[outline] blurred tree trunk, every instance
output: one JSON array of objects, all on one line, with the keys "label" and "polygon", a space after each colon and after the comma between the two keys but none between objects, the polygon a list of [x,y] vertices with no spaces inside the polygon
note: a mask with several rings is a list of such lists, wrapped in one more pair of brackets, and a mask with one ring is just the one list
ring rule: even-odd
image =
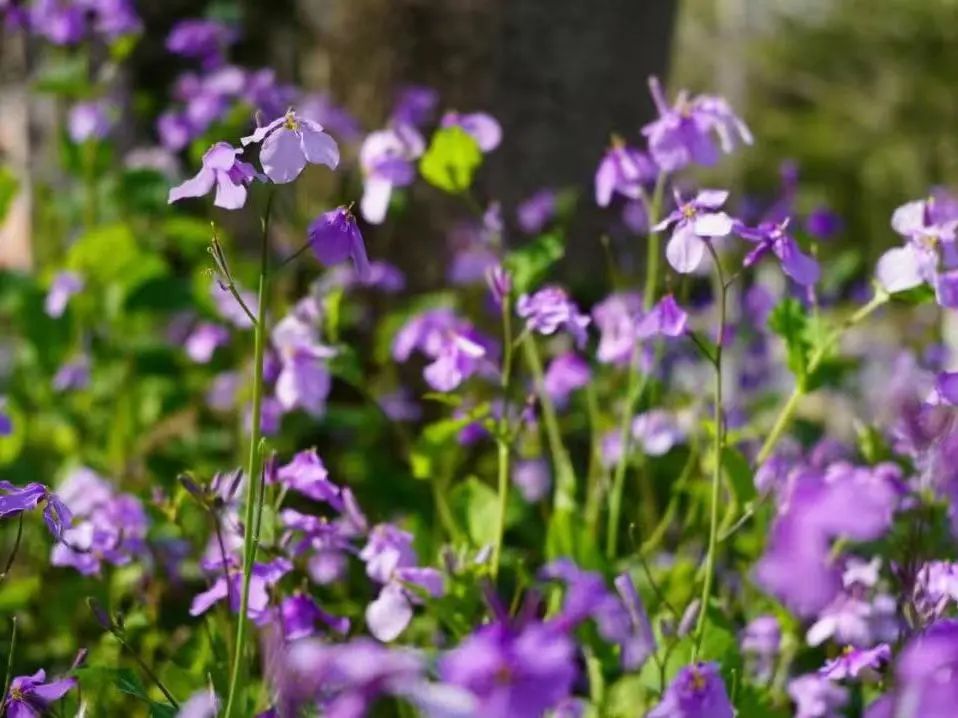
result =
[{"label": "blurred tree trunk", "polygon": [[[302,0],[304,8],[319,24],[333,94],[372,127],[382,122],[391,105],[396,87],[411,83],[431,85],[440,91],[444,108],[490,111],[501,120],[505,132],[502,146],[489,158],[480,197],[500,199],[507,211],[537,188],[573,186],[581,191],[584,207],[592,207],[592,176],[613,131],[633,138],[653,109],[645,86],[648,74],[665,74],[676,7],[674,0],[603,0],[599,2],[565,0]],[[583,260],[596,270],[602,265],[596,235],[600,228],[593,213],[585,212],[570,248],[573,267]],[[402,242],[407,257],[409,244]]]}]

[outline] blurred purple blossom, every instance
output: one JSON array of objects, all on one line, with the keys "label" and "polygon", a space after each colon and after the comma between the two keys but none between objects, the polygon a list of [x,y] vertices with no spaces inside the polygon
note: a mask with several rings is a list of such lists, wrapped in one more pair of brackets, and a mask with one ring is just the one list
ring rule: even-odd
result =
[{"label": "blurred purple blossom", "polygon": [[76,272],[68,271],[62,271],[55,274],[46,297],[44,306],[46,314],[51,317],[57,318],[62,316],[72,296],[83,290],[85,283],[83,277]]}]

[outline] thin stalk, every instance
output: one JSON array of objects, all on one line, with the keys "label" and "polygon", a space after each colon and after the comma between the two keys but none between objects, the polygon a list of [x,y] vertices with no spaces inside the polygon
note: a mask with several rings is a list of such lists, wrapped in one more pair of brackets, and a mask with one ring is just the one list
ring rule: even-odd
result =
[{"label": "thin stalk", "polygon": [[497,442],[498,450],[498,521],[496,538],[493,550],[491,569],[493,578],[498,574],[502,545],[505,529],[510,482],[510,460],[508,402],[512,370],[512,330],[510,298],[508,294],[501,299],[501,311],[503,334],[503,359],[501,380],[502,398],[501,416],[499,421]]},{"label": "thin stalk", "polygon": [[23,511],[19,515],[17,531],[13,547],[2,572],[0,572],[0,584],[4,580],[12,567],[18,552],[21,543],[23,528]]},{"label": "thin stalk", "polygon": [[556,489],[554,499],[554,510],[568,512],[575,508],[575,473],[569,456],[562,440],[555,407],[545,388],[543,365],[532,333],[525,333],[522,340],[524,355],[532,376],[541,408],[546,434],[556,471]]},{"label": "thin stalk", "polygon": [[247,470],[247,488],[244,527],[243,566],[243,581],[239,615],[237,621],[235,648],[226,708],[224,714],[225,718],[232,718],[237,707],[237,693],[245,663],[244,657],[247,634],[247,618],[252,570],[257,547],[254,538],[254,524],[257,513],[257,505],[264,498],[259,490],[259,468],[263,390],[263,370],[266,336],[265,317],[266,313],[269,261],[268,231],[274,191],[270,190],[262,222],[262,231],[257,315],[254,327],[254,371],[252,421]]},{"label": "thin stalk", "polygon": [[114,635],[123,647],[131,656],[137,664],[154,684],[158,687],[172,707],[176,710],[179,710],[179,704],[169,690],[154,672],[132,648],[118,633],[114,632]]},{"label": "thin stalk", "polygon": [[586,525],[590,536],[595,540],[599,519],[603,485],[603,471],[601,463],[601,442],[598,399],[594,387],[591,383],[586,385],[585,389],[590,429],[590,454],[585,512]]},{"label": "thin stalk", "polygon": [[[638,347],[635,351],[636,355],[630,363],[627,394],[620,421],[619,431],[621,452],[615,467],[609,501],[609,512],[606,537],[606,555],[610,560],[614,558],[617,550],[618,533],[628,458],[631,452],[631,425],[636,405],[649,377],[640,376],[638,364]],[[658,234],[651,229],[658,223],[666,177],[664,171],[657,178],[651,199],[643,195],[649,227],[647,243],[646,275],[643,300],[644,311],[648,311],[655,301],[660,261],[660,251]]]},{"label": "thin stalk", "polygon": [[697,657],[708,620],[708,610],[715,570],[718,530],[718,511],[722,466],[722,455],[724,447],[724,433],[722,364],[725,336],[728,287],[718,254],[709,242],[705,244],[712,256],[720,289],[719,296],[719,328],[714,357],[715,361],[714,408],[715,439],[713,475],[711,485],[708,544],[705,567],[705,575],[701,599],[701,607],[696,626],[694,657]]},{"label": "thin stalk", "polygon": [[13,676],[13,661],[16,644],[18,622],[15,615],[11,617],[12,630],[7,660],[3,692],[0,700],[8,695],[10,686]]}]

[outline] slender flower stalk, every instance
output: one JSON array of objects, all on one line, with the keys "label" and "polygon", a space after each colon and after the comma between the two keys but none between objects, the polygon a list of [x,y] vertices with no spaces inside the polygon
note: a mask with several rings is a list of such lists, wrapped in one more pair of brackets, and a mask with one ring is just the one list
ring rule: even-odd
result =
[{"label": "slender flower stalk", "polygon": [[[546,434],[556,471],[556,485],[554,499],[554,508],[557,514],[570,514],[575,506],[575,474],[570,458],[562,440],[555,408],[545,386],[542,362],[532,333],[527,332],[522,334],[522,343],[525,359],[533,378],[542,413]],[[568,541],[571,536],[563,536]]]},{"label": "slender flower stalk", "polygon": [[13,677],[13,663],[16,644],[18,623],[16,615],[11,617],[11,635],[7,658],[4,683],[3,684],[3,692],[0,699],[8,695],[11,681]]},{"label": "slender flower stalk", "polygon": [[715,433],[713,474],[711,483],[708,544],[706,558],[704,579],[700,603],[701,607],[695,629],[695,656],[697,657],[708,620],[708,608],[714,577],[718,538],[718,512],[725,434],[724,428],[722,362],[725,339],[728,287],[719,257],[712,244],[707,242],[706,246],[712,257],[719,285],[719,323],[718,336],[714,353],[715,382],[714,387],[714,429]]},{"label": "slender flower stalk", "polygon": [[498,450],[498,523],[492,559],[492,577],[497,577],[505,528],[510,481],[510,454],[508,400],[511,383],[513,342],[510,295],[507,291],[500,300],[503,334],[503,359],[501,379],[502,399],[502,408],[498,426],[497,446]]},{"label": "slender flower stalk", "polygon": [[[648,381],[648,377],[640,374],[636,356],[629,366],[628,388],[619,427],[621,453],[616,463],[609,500],[609,512],[606,537],[606,555],[610,560],[616,556],[623,493],[631,441],[631,425],[636,406]],[[644,195],[649,228],[645,281],[643,303],[645,312],[649,310],[655,301],[660,258],[659,235],[651,229],[658,223],[666,178],[666,174],[662,172],[658,177],[651,199]]]},{"label": "slender flower stalk", "polygon": [[263,371],[266,336],[265,318],[266,312],[269,264],[269,252],[268,235],[273,193],[271,188],[262,221],[262,232],[257,314],[254,330],[254,374],[251,431],[247,469],[247,491],[244,523],[243,578],[240,610],[238,615],[234,655],[226,707],[224,714],[225,718],[232,718],[237,707],[237,691],[245,665],[245,644],[247,636],[248,608],[253,565],[257,548],[254,538],[254,522],[259,511],[258,506],[264,499],[259,480],[261,426],[263,395]]}]

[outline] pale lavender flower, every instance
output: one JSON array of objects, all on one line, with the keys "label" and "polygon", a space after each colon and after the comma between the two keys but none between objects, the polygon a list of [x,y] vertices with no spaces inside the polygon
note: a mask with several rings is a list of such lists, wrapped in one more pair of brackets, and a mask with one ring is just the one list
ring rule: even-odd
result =
[{"label": "pale lavender flower", "polygon": [[360,149],[360,164],[363,172],[364,190],[359,207],[365,220],[373,224],[380,224],[385,218],[393,188],[410,185],[416,177],[415,160],[423,154],[425,147],[424,140],[414,126],[398,122],[393,127],[373,132],[366,137]]},{"label": "pale lavender flower", "polygon": [[74,391],[84,389],[89,385],[91,364],[90,359],[86,354],[82,354],[63,363],[54,376],[52,383],[54,389],[58,392]]},{"label": "pale lavender flower", "polygon": [[327,93],[313,93],[301,97],[298,102],[299,114],[303,117],[323,125],[329,132],[344,141],[356,141],[361,137],[362,129],[357,119],[343,107],[335,103]]},{"label": "pale lavender flower", "polygon": [[[271,621],[272,617],[269,607],[270,603],[269,589],[293,568],[291,562],[284,558],[277,558],[267,563],[254,563],[251,575],[249,600],[247,606],[247,617],[259,625]],[[190,606],[190,616],[197,616],[204,613],[221,600],[229,599],[231,612],[240,612],[243,587],[243,573],[238,570],[230,569],[227,574],[219,575],[211,587],[207,590],[195,596]]]},{"label": "pale lavender flower", "polygon": [[781,642],[781,630],[778,619],[771,615],[763,615],[751,620],[746,627],[741,639],[741,650],[750,661],[750,669],[759,681],[763,682],[768,680],[772,677],[775,660],[779,653]]},{"label": "pale lavender flower", "polygon": [[283,635],[288,640],[295,640],[315,634],[317,622],[322,623],[331,630],[341,635],[348,634],[350,623],[348,618],[334,616],[323,610],[310,595],[298,592],[283,599],[280,605],[280,612],[283,628]]},{"label": "pale lavender flower", "polygon": [[[327,469],[315,449],[308,449],[297,453],[289,463],[279,467],[275,474],[275,481],[289,489],[315,500],[328,504],[338,511],[342,511],[344,507],[341,488],[329,480]],[[274,481],[271,477],[267,476],[268,483]]]},{"label": "pale lavender flower", "polygon": [[220,702],[217,696],[208,689],[204,689],[193,693],[181,706],[175,718],[216,718],[220,710]]},{"label": "pale lavender flower", "polygon": [[536,234],[542,231],[556,215],[557,209],[557,196],[555,191],[550,189],[542,189],[535,193],[519,204],[517,214],[518,223],[523,232],[530,234]]},{"label": "pale lavender flower", "polygon": [[657,335],[671,338],[675,338],[684,335],[688,320],[688,313],[678,305],[672,294],[666,294],[658,301],[646,315],[641,318],[636,327],[635,334],[638,339],[644,339]]},{"label": "pale lavender flower", "polygon": [[421,126],[430,121],[438,105],[439,95],[434,89],[419,85],[411,85],[403,88],[397,93],[396,102],[392,115],[393,122],[407,124],[416,127]]},{"label": "pale lavender flower", "polygon": [[611,146],[603,156],[597,169],[594,180],[595,188],[595,201],[601,208],[609,205],[614,194],[618,194],[634,201],[642,196],[642,187],[655,179],[658,169],[649,157],[639,150],[625,145],[621,140],[614,138]]},{"label": "pale lavender flower", "polygon": [[347,260],[352,260],[358,278],[362,283],[370,277],[370,266],[366,253],[364,241],[353,215],[347,207],[341,206],[318,216],[310,225],[307,232],[310,245],[320,262],[327,266],[341,263]]},{"label": "pale lavender flower", "polygon": [[685,440],[685,432],[679,425],[674,414],[663,409],[653,409],[634,417],[631,428],[632,436],[641,446],[645,454],[649,456],[661,456],[666,454],[677,444]]},{"label": "pale lavender flower", "polygon": [[156,123],[156,130],[161,146],[172,152],[179,152],[187,146],[193,137],[194,130],[184,113],[173,110],[166,110],[158,116]]},{"label": "pale lavender flower", "polygon": [[551,474],[548,462],[542,459],[517,460],[512,469],[511,477],[513,484],[517,487],[522,498],[529,503],[536,503],[541,500],[547,495],[551,485]]},{"label": "pale lavender flower", "polygon": [[592,308],[592,316],[599,331],[599,341],[596,357],[599,362],[620,365],[631,364],[638,348],[638,325],[643,317],[642,306],[642,297],[636,292],[613,294]]},{"label": "pale lavender flower", "polygon": [[665,172],[675,172],[690,164],[714,165],[720,156],[712,135],[717,136],[722,153],[730,153],[739,141],[745,144],[752,144],[753,138],[745,123],[734,113],[727,101],[720,97],[703,95],[689,97],[685,91],[680,92],[673,106],[669,104],[656,77],[651,77],[649,83],[653,100],[660,116],[641,130],[648,140],[651,156]]},{"label": "pale lavender flower", "polygon": [[441,308],[426,311],[410,318],[393,339],[392,354],[397,361],[406,361],[416,349],[434,360],[424,370],[424,377],[431,386],[438,391],[451,391],[481,369],[488,352],[481,338],[470,325],[457,317],[450,310]]},{"label": "pale lavender flower", "polygon": [[457,126],[471,136],[476,142],[480,150],[485,153],[491,152],[500,144],[502,136],[502,130],[498,121],[489,114],[480,112],[463,114],[451,111],[444,114],[441,121],[441,127],[448,127]]},{"label": "pale lavender flower", "polygon": [[588,362],[572,351],[556,356],[549,364],[545,371],[544,378],[544,388],[557,407],[561,408],[566,405],[572,392],[587,385],[592,377]]},{"label": "pale lavender flower", "polygon": [[935,197],[910,202],[896,209],[890,223],[896,232],[906,238],[906,245],[886,251],[876,264],[876,277],[884,289],[889,292],[905,291],[925,283],[938,286],[938,270],[942,249],[954,243],[958,226],[958,214],[953,209],[951,203]]},{"label": "pale lavender flower", "polygon": [[691,273],[698,267],[706,252],[706,243],[713,239],[726,236],[732,231],[734,223],[731,217],[720,210],[728,198],[728,192],[720,190],[701,190],[692,200],[685,202],[676,194],[676,209],[654,227],[653,231],[662,231],[672,227],[672,233],[666,248],[666,255],[669,262],[675,270],[681,273]]},{"label": "pale lavender flower", "polygon": [[91,140],[103,139],[109,132],[113,125],[112,106],[104,100],[94,100],[96,101],[81,102],[74,104],[70,109],[67,122],[69,138],[75,143],[82,143]]},{"label": "pale lavender flower", "polygon": [[247,187],[256,177],[255,169],[249,164],[236,158],[243,150],[234,148],[227,143],[217,142],[203,155],[202,168],[194,177],[171,189],[169,193],[168,202],[172,203],[185,198],[205,196],[216,186],[215,205],[226,209],[235,210],[244,206],[247,196]]},{"label": "pale lavender flower", "polygon": [[332,385],[326,362],[336,354],[335,350],[322,344],[319,340],[317,329],[291,313],[275,326],[271,335],[272,343],[280,359],[281,369],[275,385],[275,396],[281,406],[287,411],[299,407],[315,417],[324,414],[326,399]]},{"label": "pale lavender flower", "polygon": [[230,338],[229,330],[221,325],[210,322],[201,322],[193,330],[187,338],[184,347],[187,354],[195,363],[207,363],[211,360],[216,349],[228,343]]},{"label": "pale lavender flower", "polygon": [[266,175],[275,183],[279,184],[291,182],[296,179],[308,163],[323,164],[331,169],[335,170],[339,162],[339,150],[335,140],[323,131],[323,126],[312,120],[300,117],[291,109],[285,114],[265,126],[257,128],[252,135],[244,137],[241,141],[244,147],[252,143],[262,143],[260,154],[260,161]]},{"label": "pale lavender flower", "polygon": [[69,271],[60,271],[54,277],[45,300],[44,308],[47,315],[54,318],[62,316],[71,298],[83,289],[85,283],[83,277],[75,272]]},{"label": "pale lavender flower", "polygon": [[796,705],[795,718],[840,718],[842,714],[841,709],[848,703],[848,691],[830,680],[818,674],[806,674],[790,681],[788,685],[788,693]]},{"label": "pale lavender flower", "polygon": [[544,335],[553,335],[561,328],[566,329],[573,338],[579,348],[583,348],[587,340],[586,329],[591,321],[589,317],[581,313],[575,303],[564,289],[558,286],[548,286],[531,294],[523,294],[518,298],[516,309],[518,316],[526,320],[526,328]]},{"label": "pale lavender flower", "polygon": [[238,36],[236,28],[216,20],[197,18],[189,18],[178,21],[170,31],[166,39],[166,47],[169,52],[187,58],[199,60],[205,70],[215,69],[223,64],[225,50],[235,42]]}]

